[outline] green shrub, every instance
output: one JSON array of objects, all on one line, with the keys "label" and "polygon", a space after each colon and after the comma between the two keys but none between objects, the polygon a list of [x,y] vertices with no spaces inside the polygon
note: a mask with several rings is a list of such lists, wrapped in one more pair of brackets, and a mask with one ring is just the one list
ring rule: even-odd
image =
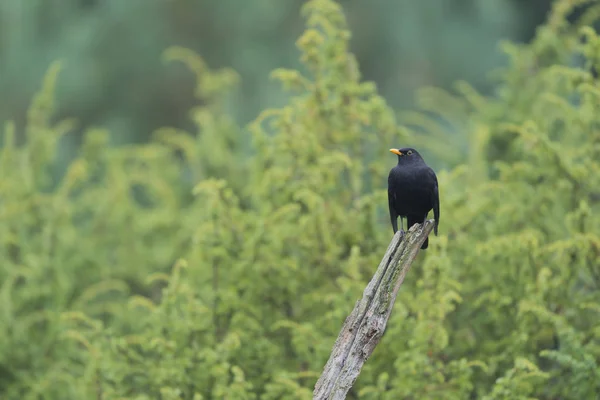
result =
[{"label": "green shrub", "polygon": [[[373,84],[361,81],[357,63],[348,49],[349,33],[339,6],[331,0],[311,0],[304,6],[308,28],[297,42],[306,71],[276,70],[272,75],[294,94],[283,108],[266,110],[245,130],[225,114],[224,101],[239,79],[232,70],[210,71],[198,56],[182,48],[168,49],[165,59],[184,62],[196,74],[202,107],[191,111],[198,132],[160,129],[151,143],[111,148],[106,131],[90,129],[80,150],[61,180],[55,180],[58,142],[76,121],[53,122],[53,87],[61,66],[53,66],[29,113],[24,145],[15,145],[15,126],[7,123],[1,156],[0,207],[0,396],[4,399],[308,399],[343,321],[370,278],[392,235],[386,211],[386,176],[396,159],[387,152],[388,147],[413,143],[448,167],[438,170],[442,206],[440,234],[420,256],[402,287],[384,338],[364,368],[350,396],[363,399],[590,399],[600,392],[600,217],[600,82],[593,72],[600,68],[600,38],[590,27],[600,9],[596,4],[571,25],[565,19],[577,2],[559,1],[531,45],[505,45],[511,63],[499,76],[497,97],[484,97],[462,82],[454,94],[426,88],[418,95],[422,110],[402,114],[398,121]],[[469,149],[457,148],[442,124],[468,137]]]}]

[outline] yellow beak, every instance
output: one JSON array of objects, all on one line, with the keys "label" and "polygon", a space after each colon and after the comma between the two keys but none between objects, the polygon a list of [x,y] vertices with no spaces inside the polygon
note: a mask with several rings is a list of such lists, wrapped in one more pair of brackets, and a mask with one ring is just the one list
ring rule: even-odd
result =
[{"label": "yellow beak", "polygon": [[391,152],[400,156],[401,156],[404,154],[397,149],[393,148],[389,150]]}]

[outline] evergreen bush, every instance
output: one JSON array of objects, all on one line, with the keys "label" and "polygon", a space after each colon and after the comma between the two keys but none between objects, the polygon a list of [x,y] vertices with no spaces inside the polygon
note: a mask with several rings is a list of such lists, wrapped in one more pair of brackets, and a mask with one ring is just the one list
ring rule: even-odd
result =
[{"label": "evergreen bush", "polygon": [[[150,143],[112,147],[103,129],[89,129],[79,152],[60,179],[54,179],[60,139],[77,121],[53,121],[53,90],[61,65],[53,64],[29,112],[25,143],[15,143],[15,125],[6,123],[0,159],[0,398],[10,399],[307,399],[328,357],[337,333],[383,255],[392,234],[387,214],[386,177],[395,160],[388,147],[413,144],[438,162],[441,208],[440,236],[433,238],[405,280],[383,339],[365,366],[349,397],[365,399],[594,399],[600,392],[600,85],[600,38],[591,26],[598,21],[600,6],[592,3],[573,24],[566,18],[582,1],[559,0],[530,45],[505,44],[511,62],[498,76],[498,95],[486,98],[461,82],[451,94],[429,87],[418,94],[420,110],[395,116],[372,83],[361,81],[358,65],[348,48],[350,35],[340,6],[332,0],[309,0],[304,7],[308,27],[298,42],[305,71],[279,69],[272,73],[292,94],[286,106],[263,111],[247,129],[237,126],[225,111],[225,102],[239,79],[233,70],[210,71],[199,56],[181,47],[166,50],[165,60],[185,63],[196,75],[201,106],[191,111],[197,132],[160,129]],[[465,149],[453,145],[453,135],[467,135],[469,146]]]}]

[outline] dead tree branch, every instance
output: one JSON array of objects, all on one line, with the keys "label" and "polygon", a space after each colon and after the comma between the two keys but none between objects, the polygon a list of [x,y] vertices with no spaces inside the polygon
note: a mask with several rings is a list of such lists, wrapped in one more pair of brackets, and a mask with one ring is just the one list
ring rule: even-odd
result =
[{"label": "dead tree branch", "polygon": [[433,229],[434,224],[433,220],[428,220],[423,224],[414,226],[405,234],[397,232],[394,236],[383,258],[372,279],[364,290],[362,299],[357,302],[353,310],[344,323],[320,378],[317,382],[313,394],[313,400],[343,400],[357,378],[363,365],[372,353],[383,335],[399,289],[422,244]]}]

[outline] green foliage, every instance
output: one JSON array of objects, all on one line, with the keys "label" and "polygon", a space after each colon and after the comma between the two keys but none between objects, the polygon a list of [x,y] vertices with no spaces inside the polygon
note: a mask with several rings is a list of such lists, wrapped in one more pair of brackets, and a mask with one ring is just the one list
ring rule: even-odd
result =
[{"label": "green foliage", "polygon": [[[444,159],[452,168],[438,172],[442,206],[441,229],[405,280],[383,339],[357,381],[351,396],[369,399],[518,399],[593,398],[600,390],[600,268],[599,204],[600,196],[600,83],[594,74],[600,67],[600,38],[589,26],[599,10],[597,4],[572,25],[564,20],[576,2],[560,1],[532,44],[526,46],[506,45],[512,63],[499,74],[498,94],[488,99],[461,82],[454,94],[428,88],[419,94],[420,111],[403,114],[399,122],[371,82],[362,82],[356,60],[348,50],[349,32],[339,5],[330,0],[311,0],[303,8],[308,27],[297,42],[305,72],[279,69],[272,76],[293,93],[284,107],[264,110],[248,128],[253,146],[244,146],[243,130],[228,116],[223,99],[239,80],[232,70],[211,71],[197,55],[180,47],[165,51],[165,60],[184,62],[196,75],[201,106],[191,111],[198,131],[192,133],[163,127],[149,144],[110,148],[107,131],[89,130],[78,155],[58,182],[51,178],[58,159],[57,144],[75,121],[53,121],[53,90],[61,65],[53,66],[30,109],[24,145],[16,145],[14,124],[6,124],[0,167],[0,397],[8,399],[308,399],[343,321],[373,273],[392,235],[386,212],[386,176],[395,160],[386,149],[408,142]],[[440,120],[466,132],[470,145],[465,151],[440,133]]]},{"label": "green foliage", "polygon": [[[46,0],[2,0],[0,6],[0,119],[13,118],[21,129],[29,99],[38,88],[40,78],[50,63],[58,58],[65,59],[65,68],[57,85],[58,115],[79,118],[80,124],[72,140],[63,144],[64,151],[72,151],[84,130],[91,126],[104,126],[117,142],[146,141],[153,130],[165,124],[181,128],[190,126],[186,111],[196,103],[192,95],[193,78],[185,69],[174,66],[167,68],[156,61],[166,46],[175,44],[198,51],[210,66],[232,66],[244,79],[239,91],[228,99],[231,109],[227,112],[238,121],[249,122],[268,105],[280,104],[286,100],[277,83],[268,80],[269,71],[281,65],[299,67],[294,41],[303,29],[303,21],[298,12],[305,0],[269,1],[221,0],[217,1],[161,0],[128,1],[116,0],[62,0],[56,4]],[[547,10],[547,0],[532,2],[497,0],[442,0],[411,2],[383,2],[367,3],[359,0],[342,2],[354,35],[352,46],[366,75],[378,82],[380,92],[395,107],[412,104],[412,89],[431,82],[447,88],[456,77],[466,77],[478,87],[487,86],[484,73],[504,61],[494,44],[500,37],[526,41]]]}]

